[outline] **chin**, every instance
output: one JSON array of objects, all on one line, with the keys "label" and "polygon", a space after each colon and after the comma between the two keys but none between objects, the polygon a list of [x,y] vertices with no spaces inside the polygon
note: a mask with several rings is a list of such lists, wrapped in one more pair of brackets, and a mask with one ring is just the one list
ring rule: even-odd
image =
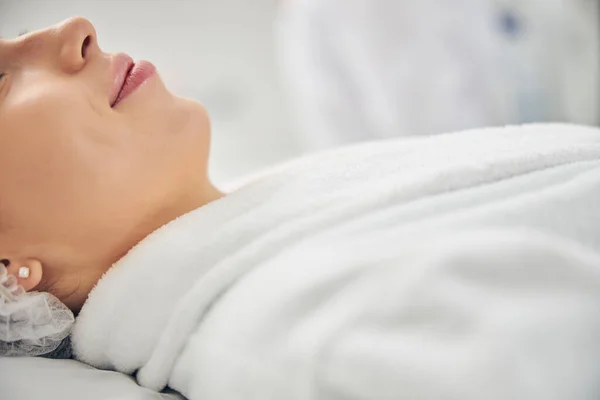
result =
[{"label": "chin", "polygon": [[210,140],[211,127],[209,115],[207,111],[198,101],[186,98],[178,98],[185,110],[189,124],[188,128],[192,130],[192,134],[202,136],[206,140]]},{"label": "chin", "polygon": [[181,138],[187,143],[185,151],[190,151],[189,156],[193,158],[196,165],[195,169],[200,168],[205,171],[207,167],[209,154],[211,134],[211,127],[209,115],[204,107],[196,101],[186,98],[177,98],[178,106],[182,112],[173,125],[179,125]]}]

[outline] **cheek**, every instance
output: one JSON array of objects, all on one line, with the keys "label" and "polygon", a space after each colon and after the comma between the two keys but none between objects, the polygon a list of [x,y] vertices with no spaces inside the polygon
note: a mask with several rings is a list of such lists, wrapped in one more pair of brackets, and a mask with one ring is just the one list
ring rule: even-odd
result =
[{"label": "cheek", "polygon": [[97,114],[83,101],[78,102],[68,98],[47,97],[39,98],[33,105],[23,104],[10,110],[10,119],[6,124],[12,128],[10,137],[4,137],[3,143],[9,155],[15,162],[19,159],[28,161],[17,168],[24,174],[34,175],[36,165],[39,169],[38,174],[54,180],[65,180],[79,174],[86,175],[88,168],[86,164],[93,164],[101,161],[104,155],[117,145],[116,141],[110,140],[111,136],[102,134],[102,118]]},{"label": "cheek", "polygon": [[[3,172],[0,178],[15,212],[22,215],[22,219],[36,223],[37,229],[42,229],[46,226],[63,227],[68,228],[70,219],[80,219],[95,208],[101,206],[96,199],[105,199],[109,196],[99,195],[116,185],[109,180],[122,179],[117,172],[113,172],[105,165],[112,165],[112,170],[127,171],[127,165],[116,165],[120,159],[115,157],[122,142],[110,138],[125,138],[128,133],[122,127],[119,133],[115,124],[111,126],[102,118],[83,100],[78,102],[66,97],[41,96],[33,103],[24,98],[20,103],[13,103],[0,121],[2,132],[0,143]],[[122,157],[122,163],[127,162],[128,158]],[[111,135],[106,134],[105,130],[112,130]]]},{"label": "cheek", "polygon": [[10,195],[11,208],[23,223],[38,234],[52,234],[60,231],[66,234],[85,231],[90,227],[117,223],[118,218],[134,211],[141,214],[178,192],[205,179],[210,139],[210,127],[205,110],[197,103],[171,96],[149,97],[146,101],[134,102],[120,113],[110,111],[105,116],[76,88],[64,88],[59,91],[41,87],[33,92],[13,100],[11,106],[0,120],[2,132],[0,136],[1,162],[0,183]]}]

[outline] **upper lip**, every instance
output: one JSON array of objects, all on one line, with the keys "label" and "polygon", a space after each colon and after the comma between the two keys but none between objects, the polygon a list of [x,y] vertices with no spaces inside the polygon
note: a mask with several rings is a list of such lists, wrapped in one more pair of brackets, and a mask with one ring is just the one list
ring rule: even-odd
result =
[{"label": "upper lip", "polygon": [[109,101],[110,101],[110,106],[113,107],[118,98],[120,92],[124,84],[129,72],[133,66],[134,62],[132,58],[126,54],[120,53],[113,57],[112,66],[112,75],[111,73],[112,80],[112,84]]}]

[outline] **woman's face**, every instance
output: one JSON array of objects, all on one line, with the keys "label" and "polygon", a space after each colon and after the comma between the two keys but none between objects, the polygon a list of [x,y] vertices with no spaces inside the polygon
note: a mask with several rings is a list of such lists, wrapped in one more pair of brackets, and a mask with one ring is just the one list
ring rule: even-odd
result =
[{"label": "woman's face", "polygon": [[96,33],[91,23],[83,18],[74,18],[42,31],[34,32],[13,40],[0,40],[0,207],[0,257],[38,257],[44,263],[57,263],[67,254],[76,263],[113,262],[152,229],[194,206],[210,187],[207,176],[209,141],[209,122],[205,111],[198,103],[176,97],[168,92],[157,74],[112,108],[116,86],[120,86],[123,57],[102,52],[98,45]]}]

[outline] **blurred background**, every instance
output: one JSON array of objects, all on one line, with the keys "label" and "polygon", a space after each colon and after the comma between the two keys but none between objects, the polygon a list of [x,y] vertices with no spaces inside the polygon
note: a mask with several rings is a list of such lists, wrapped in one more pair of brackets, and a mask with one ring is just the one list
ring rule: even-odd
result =
[{"label": "blurred background", "polygon": [[533,122],[569,122],[592,125],[600,125],[600,0],[174,0],[0,0],[0,37],[11,37],[50,25],[77,14],[92,20],[97,29],[101,48],[108,52],[125,52],[136,58],[153,61],[171,91],[203,102],[212,117],[213,134],[210,173],[217,186],[225,184],[300,155],[357,142],[403,136],[437,134],[461,129]]}]

